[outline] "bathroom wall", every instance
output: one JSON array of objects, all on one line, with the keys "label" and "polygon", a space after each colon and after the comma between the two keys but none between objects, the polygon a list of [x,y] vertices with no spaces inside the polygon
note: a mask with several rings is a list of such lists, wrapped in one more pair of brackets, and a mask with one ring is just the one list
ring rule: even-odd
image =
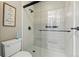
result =
[{"label": "bathroom wall", "polygon": [[[0,41],[10,40],[11,39],[16,38],[16,32],[18,32],[20,38],[21,36],[22,38],[22,29],[21,31],[22,27],[22,8],[21,5],[22,7],[20,0],[19,2],[15,1],[10,1],[12,2],[8,1],[10,2],[6,1],[5,3],[7,3],[15,7],[16,9],[16,27],[7,27],[3,26],[3,2],[0,1]],[[0,49],[0,56],[1,54],[1,48]],[[1,47],[1,44],[0,46]]]},{"label": "bathroom wall", "polygon": [[22,6],[20,1],[16,2],[18,1],[7,1],[4,3],[7,3],[15,7],[16,9],[16,27],[6,27],[2,25],[3,23],[3,2],[0,2],[0,41],[8,40],[11,39],[16,38],[16,32],[18,32],[19,36],[20,38],[22,34],[22,29],[21,31],[22,27],[22,22],[21,24],[22,20],[22,14],[21,10],[22,12],[22,7],[20,6]]},{"label": "bathroom wall", "polygon": [[[28,51],[32,51],[33,41],[33,27],[34,29],[33,24],[33,19],[34,21],[33,16],[34,12],[32,14],[31,11],[28,9],[32,9],[34,11],[33,6],[31,6],[29,7],[23,8],[23,50]],[[26,1],[22,2],[22,5],[25,5],[29,3],[29,1]],[[28,29],[29,25],[31,28],[31,30]]]},{"label": "bathroom wall", "polygon": [[72,32],[69,32],[65,33],[65,39],[64,37],[65,41],[65,54],[68,56],[73,56],[73,49],[74,43],[73,42],[74,38],[73,38],[75,34],[74,33],[71,29],[74,25],[74,13],[73,15],[74,11],[74,2],[69,2],[69,1],[65,3],[65,23],[64,27],[65,25],[65,30],[70,30]]}]

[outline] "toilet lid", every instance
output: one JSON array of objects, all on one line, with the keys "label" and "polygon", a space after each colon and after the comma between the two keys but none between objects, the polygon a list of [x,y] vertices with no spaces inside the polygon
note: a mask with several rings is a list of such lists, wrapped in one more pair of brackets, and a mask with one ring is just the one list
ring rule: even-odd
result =
[{"label": "toilet lid", "polygon": [[32,57],[32,56],[29,52],[25,51],[21,51],[12,56],[13,57]]}]

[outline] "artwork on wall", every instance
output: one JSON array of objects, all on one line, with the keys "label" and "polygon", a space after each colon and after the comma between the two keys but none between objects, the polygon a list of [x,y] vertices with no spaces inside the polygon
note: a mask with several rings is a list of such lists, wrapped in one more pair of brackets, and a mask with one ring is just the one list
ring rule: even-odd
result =
[{"label": "artwork on wall", "polygon": [[3,26],[10,26],[15,27],[16,25],[16,8],[6,3],[3,3]]}]

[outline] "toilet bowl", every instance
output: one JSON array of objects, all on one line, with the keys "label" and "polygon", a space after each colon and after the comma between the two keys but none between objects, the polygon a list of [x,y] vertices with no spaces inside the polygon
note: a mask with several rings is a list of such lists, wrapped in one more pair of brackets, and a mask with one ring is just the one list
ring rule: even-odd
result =
[{"label": "toilet bowl", "polygon": [[32,57],[32,56],[29,52],[25,51],[22,51],[21,48],[21,38],[17,39],[14,39],[3,42],[1,42],[2,47],[1,48],[2,54],[0,54],[4,57]]}]

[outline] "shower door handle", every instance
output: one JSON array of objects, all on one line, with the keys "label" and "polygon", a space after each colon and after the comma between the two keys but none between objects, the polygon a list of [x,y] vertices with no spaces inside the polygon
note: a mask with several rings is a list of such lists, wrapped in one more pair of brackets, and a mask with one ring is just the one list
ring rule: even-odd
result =
[{"label": "shower door handle", "polygon": [[71,30],[75,30],[79,31],[79,27],[75,27],[77,28],[71,28]]}]

